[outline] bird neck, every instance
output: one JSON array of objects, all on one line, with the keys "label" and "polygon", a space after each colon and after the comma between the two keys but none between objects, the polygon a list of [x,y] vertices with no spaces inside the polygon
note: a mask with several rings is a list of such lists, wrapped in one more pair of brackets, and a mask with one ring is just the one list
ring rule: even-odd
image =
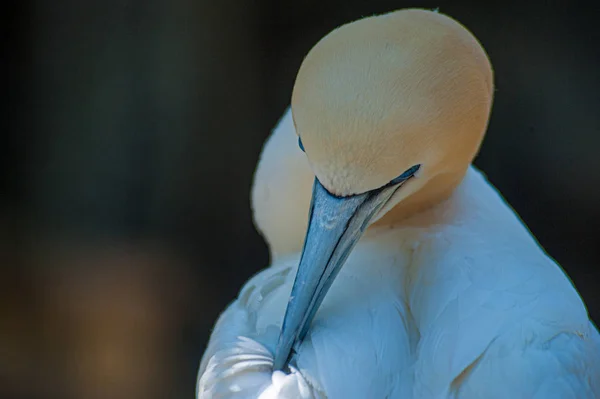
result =
[{"label": "bird neck", "polygon": [[410,217],[418,214],[446,201],[460,184],[466,174],[464,173],[450,173],[437,175],[430,179],[423,187],[400,202],[372,225],[373,228],[398,225]]}]

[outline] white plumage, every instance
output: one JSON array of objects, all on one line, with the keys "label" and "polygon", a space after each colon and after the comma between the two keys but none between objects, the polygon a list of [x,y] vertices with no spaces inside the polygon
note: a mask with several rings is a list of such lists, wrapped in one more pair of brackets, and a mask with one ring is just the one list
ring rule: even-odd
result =
[{"label": "white plumage", "polygon": [[[272,371],[273,354],[299,259],[299,254],[281,259],[251,279],[218,321],[199,369],[198,398],[347,398],[388,398],[425,399],[432,398],[591,399],[600,397],[600,336],[588,317],[585,307],[573,286],[557,264],[545,254],[525,227],[478,170],[472,167],[462,183],[450,199],[432,209],[412,217],[394,228],[370,229],[355,248],[325,299],[297,356],[298,369],[289,375]],[[289,119],[274,134],[295,136]]]}]

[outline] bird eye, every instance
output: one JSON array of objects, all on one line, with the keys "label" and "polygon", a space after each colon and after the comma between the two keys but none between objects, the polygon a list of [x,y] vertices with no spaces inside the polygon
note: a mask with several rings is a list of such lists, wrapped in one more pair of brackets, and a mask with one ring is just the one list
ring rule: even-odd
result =
[{"label": "bird eye", "polygon": [[304,152],[305,152],[305,150],[302,142],[300,137],[298,137],[298,145],[300,149]]}]

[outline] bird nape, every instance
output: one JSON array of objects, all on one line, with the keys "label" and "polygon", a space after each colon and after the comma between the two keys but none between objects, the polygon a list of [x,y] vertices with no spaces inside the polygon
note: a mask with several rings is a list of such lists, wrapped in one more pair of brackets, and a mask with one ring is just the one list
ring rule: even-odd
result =
[{"label": "bird nape", "polygon": [[256,171],[252,195],[255,224],[270,246],[273,263],[245,284],[238,297],[219,317],[200,365],[197,398],[464,398],[600,398],[600,334],[590,321],[584,303],[563,271],[542,249],[493,186],[471,164],[481,144],[488,122],[494,89],[492,67],[482,46],[466,28],[446,15],[426,10],[408,9],[354,21],[329,33],[312,48],[298,70],[290,107],[266,143]]}]

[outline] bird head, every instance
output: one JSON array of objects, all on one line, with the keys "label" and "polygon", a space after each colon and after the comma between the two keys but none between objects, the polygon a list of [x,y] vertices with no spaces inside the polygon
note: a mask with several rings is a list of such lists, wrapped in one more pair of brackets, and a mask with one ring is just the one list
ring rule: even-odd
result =
[{"label": "bird head", "polygon": [[313,47],[304,60],[297,75],[292,97],[292,111],[294,123],[312,170],[323,186],[332,194],[343,197],[364,193],[384,186],[415,165],[420,165],[419,177],[410,183],[416,186],[438,174],[464,174],[480,146],[487,124],[493,93],[492,70],[485,52],[473,35],[453,19],[438,13],[424,10],[404,10],[384,15],[367,18],[345,25],[331,32]]}]

